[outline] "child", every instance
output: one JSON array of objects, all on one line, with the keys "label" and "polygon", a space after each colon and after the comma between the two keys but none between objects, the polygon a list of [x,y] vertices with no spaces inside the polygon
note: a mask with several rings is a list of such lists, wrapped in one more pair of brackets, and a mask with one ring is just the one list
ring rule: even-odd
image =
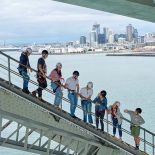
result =
[{"label": "child", "polygon": [[124,112],[129,114],[131,118],[131,124],[132,122],[131,127],[131,134],[134,138],[135,144],[135,149],[138,150],[139,150],[140,139],[139,134],[140,136],[140,125],[144,124],[145,123],[144,119],[139,115],[142,113],[142,109],[140,108],[136,108],[136,109],[135,111],[131,111],[127,109],[124,110]]}]

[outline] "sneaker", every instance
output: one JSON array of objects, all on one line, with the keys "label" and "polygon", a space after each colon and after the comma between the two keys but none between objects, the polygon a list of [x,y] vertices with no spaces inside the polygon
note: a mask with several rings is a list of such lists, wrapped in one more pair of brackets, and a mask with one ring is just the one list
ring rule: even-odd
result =
[{"label": "sneaker", "polygon": [[119,137],[119,140],[122,141],[122,139],[123,138]]},{"label": "sneaker", "polygon": [[74,114],[73,116],[71,115],[72,118],[76,119],[77,118]]},{"label": "sneaker", "polygon": [[27,94],[30,94],[30,91],[27,89],[22,89],[23,92]]},{"label": "sneaker", "polygon": [[55,121],[59,122],[60,118],[56,116],[53,115],[53,117],[55,120]]},{"label": "sneaker", "polygon": [[104,130],[101,129],[101,131],[104,135]]},{"label": "sneaker", "polygon": [[139,147],[135,147],[135,150],[139,150]]},{"label": "sneaker", "polygon": [[139,145],[136,144],[135,149],[135,150],[139,150]]},{"label": "sneaker", "polygon": [[27,88],[26,90],[27,94],[30,94],[30,92]]},{"label": "sneaker", "polygon": [[60,110],[62,109],[58,106],[56,105],[55,105],[54,104],[55,109]]},{"label": "sneaker", "polygon": [[33,91],[32,94],[35,98],[36,96],[36,91]]},{"label": "sneaker", "polygon": [[47,102],[41,98],[39,98],[39,100],[45,103]]}]

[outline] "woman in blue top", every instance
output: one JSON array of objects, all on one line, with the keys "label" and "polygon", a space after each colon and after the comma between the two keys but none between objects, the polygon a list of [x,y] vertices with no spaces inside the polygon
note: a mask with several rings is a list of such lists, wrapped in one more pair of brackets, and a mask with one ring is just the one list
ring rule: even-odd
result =
[{"label": "woman in blue top", "polygon": [[103,121],[105,113],[105,111],[107,108],[107,100],[106,96],[107,92],[104,90],[103,89],[93,101],[94,104],[95,102],[95,109],[96,123],[96,128],[98,129],[99,124],[99,120],[100,118],[101,130],[102,131],[104,132],[104,125]]}]

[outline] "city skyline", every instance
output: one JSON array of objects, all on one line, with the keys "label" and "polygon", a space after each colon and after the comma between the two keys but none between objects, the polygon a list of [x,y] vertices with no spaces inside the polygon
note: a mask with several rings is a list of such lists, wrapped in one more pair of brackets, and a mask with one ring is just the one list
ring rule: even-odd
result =
[{"label": "city skyline", "polygon": [[22,0],[24,1],[16,0],[1,0],[1,5],[2,7],[0,11],[0,16],[1,20],[0,27],[0,43],[3,44],[4,40],[8,43],[21,43],[44,42],[49,42],[58,41],[62,42],[72,40],[79,40],[79,37],[83,35],[88,37],[91,28],[94,23],[99,23],[104,27],[108,27],[112,29],[116,33],[126,33],[126,26],[131,23],[135,27],[137,28],[140,35],[143,35],[148,32],[155,32],[155,23],[152,23],[144,21],[126,17],[114,14],[107,13],[100,11],[85,8],[61,3],[49,0],[44,1],[40,0]]}]

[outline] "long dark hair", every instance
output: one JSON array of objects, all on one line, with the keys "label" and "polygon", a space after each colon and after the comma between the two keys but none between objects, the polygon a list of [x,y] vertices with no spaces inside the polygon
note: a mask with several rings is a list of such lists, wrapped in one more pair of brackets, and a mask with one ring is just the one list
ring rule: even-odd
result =
[{"label": "long dark hair", "polygon": [[60,72],[56,67],[55,70],[60,77],[62,77],[61,69]]}]

